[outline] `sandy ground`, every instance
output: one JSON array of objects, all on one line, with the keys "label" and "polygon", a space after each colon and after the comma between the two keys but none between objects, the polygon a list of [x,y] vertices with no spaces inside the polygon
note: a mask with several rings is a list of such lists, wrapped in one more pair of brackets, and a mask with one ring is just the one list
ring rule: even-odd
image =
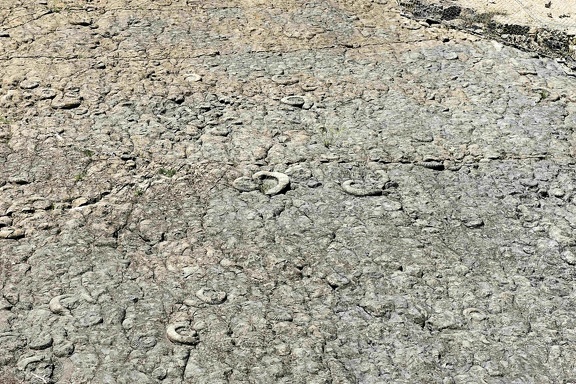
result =
[{"label": "sandy ground", "polygon": [[557,29],[567,33],[576,35],[576,1],[542,0],[458,0],[455,2],[464,7],[472,8],[482,12],[504,12],[506,15],[496,16],[495,20],[499,22]]}]

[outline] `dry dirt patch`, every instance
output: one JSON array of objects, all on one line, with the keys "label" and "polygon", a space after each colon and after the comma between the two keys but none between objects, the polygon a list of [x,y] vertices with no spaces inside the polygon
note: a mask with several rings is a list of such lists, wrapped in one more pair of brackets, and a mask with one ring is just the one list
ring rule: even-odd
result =
[{"label": "dry dirt patch", "polygon": [[564,32],[571,35],[576,35],[576,2],[553,0],[457,0],[456,3],[461,6],[475,9],[480,13],[496,13],[495,21],[505,24],[515,24],[554,29]]}]

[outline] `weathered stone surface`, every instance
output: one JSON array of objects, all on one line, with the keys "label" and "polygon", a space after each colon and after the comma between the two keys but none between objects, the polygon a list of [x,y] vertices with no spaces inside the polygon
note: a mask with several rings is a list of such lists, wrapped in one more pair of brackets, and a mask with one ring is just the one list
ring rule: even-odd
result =
[{"label": "weathered stone surface", "polygon": [[[576,79],[567,63],[518,50],[477,31],[485,26],[462,25],[470,14],[465,5],[423,3],[409,19],[405,1],[283,1],[272,4],[247,0],[161,1],[23,2],[8,0],[0,4],[0,256],[0,382],[109,383],[263,383],[564,382],[573,376],[576,248],[575,167]],[[518,40],[504,25],[492,30]],[[544,38],[553,53],[554,32]]]}]

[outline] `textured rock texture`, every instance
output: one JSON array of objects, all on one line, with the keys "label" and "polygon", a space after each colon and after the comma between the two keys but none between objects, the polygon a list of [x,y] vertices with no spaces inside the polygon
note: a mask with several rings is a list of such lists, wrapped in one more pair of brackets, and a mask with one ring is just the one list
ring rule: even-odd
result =
[{"label": "textured rock texture", "polygon": [[0,383],[566,383],[575,381],[576,156],[576,81],[564,63],[436,23],[404,17],[407,8],[394,1],[333,0],[267,2],[255,0],[175,1],[31,1],[3,0],[0,13]]}]

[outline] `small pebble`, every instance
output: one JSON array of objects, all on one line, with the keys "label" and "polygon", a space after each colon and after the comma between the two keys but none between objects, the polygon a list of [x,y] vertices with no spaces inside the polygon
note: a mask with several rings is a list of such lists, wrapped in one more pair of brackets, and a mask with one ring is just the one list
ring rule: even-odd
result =
[{"label": "small pebble", "polygon": [[307,101],[305,97],[301,96],[289,96],[281,99],[281,102],[288,105],[295,107],[299,107],[300,108],[304,106],[306,102]]},{"label": "small pebble", "polygon": [[193,74],[189,74],[185,75],[185,77],[186,81],[191,82],[199,82],[203,79],[202,78],[200,75],[192,73]]}]

